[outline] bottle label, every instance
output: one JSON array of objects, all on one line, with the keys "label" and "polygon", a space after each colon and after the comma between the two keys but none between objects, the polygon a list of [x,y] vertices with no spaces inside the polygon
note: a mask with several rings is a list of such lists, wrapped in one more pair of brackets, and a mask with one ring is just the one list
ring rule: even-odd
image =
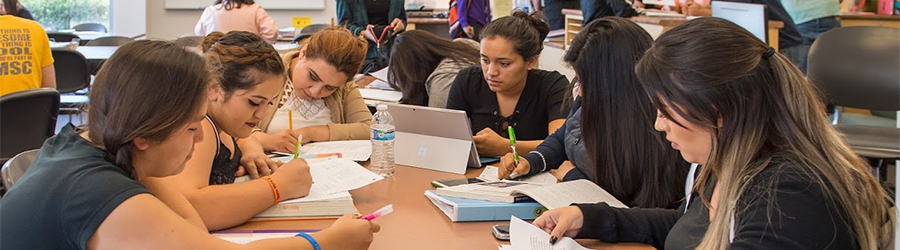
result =
[{"label": "bottle label", "polygon": [[390,132],[386,130],[378,129],[372,129],[372,139],[375,140],[383,141],[394,140],[395,134],[394,132]]}]

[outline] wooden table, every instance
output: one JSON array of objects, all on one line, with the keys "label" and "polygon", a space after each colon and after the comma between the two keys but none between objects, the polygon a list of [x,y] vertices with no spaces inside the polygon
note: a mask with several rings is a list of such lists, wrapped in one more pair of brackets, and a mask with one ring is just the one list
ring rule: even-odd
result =
[{"label": "wooden table", "polygon": [[[509,244],[508,242],[495,240],[491,232],[491,226],[497,224],[507,225],[509,221],[469,222],[454,223],[428,200],[424,195],[425,190],[431,189],[430,180],[464,177],[460,175],[398,165],[394,175],[362,188],[351,191],[355,204],[360,213],[368,214],[388,204],[393,204],[394,210],[392,214],[373,220],[381,225],[381,231],[376,234],[370,249],[483,249],[496,249],[501,244]],[[322,229],[327,227],[334,221],[330,219],[315,220],[283,221],[252,221],[231,229],[238,230],[283,229]],[[654,249],[646,245],[638,244],[608,244],[593,240],[578,240],[590,248],[617,249]],[[469,168],[464,176],[471,177],[478,176],[482,170]]]},{"label": "wooden table", "polygon": [[[655,39],[664,32],[689,21],[686,17],[658,17],[636,16],[629,18],[643,28]],[[565,21],[566,37],[565,47],[567,48],[574,37],[582,28],[583,17],[581,10],[573,9],[563,9],[562,12],[566,17]],[[783,28],[784,24],[780,21],[768,21],[767,27],[768,39],[768,44],[778,50],[778,45],[779,29]]]},{"label": "wooden table", "polygon": [[407,19],[407,25],[406,30],[411,30],[418,29],[427,31],[440,37],[445,37],[449,38],[449,23],[448,18],[424,17],[411,17]]},{"label": "wooden table", "polygon": [[900,28],[900,15],[883,15],[871,14],[849,13],[843,13],[841,17],[841,24],[843,27],[856,26],[883,26],[887,27]]}]

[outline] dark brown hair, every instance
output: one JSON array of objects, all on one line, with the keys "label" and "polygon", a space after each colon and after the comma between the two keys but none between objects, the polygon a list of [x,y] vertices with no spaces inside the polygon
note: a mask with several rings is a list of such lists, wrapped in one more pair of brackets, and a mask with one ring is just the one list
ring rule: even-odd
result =
[{"label": "dark brown hair", "polygon": [[629,206],[676,208],[684,194],[682,188],[688,171],[687,164],[676,150],[672,149],[664,139],[664,135],[653,128],[657,111],[648,98],[644,89],[639,83],[633,69],[638,60],[651,45],[652,39],[647,32],[632,21],[619,17],[604,17],[591,22],[575,36],[563,59],[570,66],[574,69],[581,83],[583,102],[581,106],[581,123],[584,146],[595,171],[594,181]]},{"label": "dark brown hair", "polygon": [[543,21],[543,15],[541,11],[530,14],[517,10],[510,16],[500,18],[490,22],[481,32],[479,36],[483,39],[487,38],[500,37],[506,39],[513,45],[516,52],[525,60],[529,60],[540,54],[543,48],[543,41],[547,36],[550,30],[549,24]]},{"label": "dark brown hair", "polygon": [[348,82],[358,72],[365,59],[367,48],[367,43],[364,38],[355,36],[347,29],[339,26],[333,25],[316,32],[310,37],[306,46],[306,52],[305,57],[308,59],[318,59],[323,60],[336,68],[338,72],[345,73],[348,77]]},{"label": "dark brown hair", "polygon": [[231,31],[226,34],[219,32],[214,32],[207,35],[201,46],[204,55],[208,57],[215,57],[220,64],[218,68],[220,78],[218,82],[225,93],[226,99],[236,90],[243,90],[252,88],[264,81],[263,77],[278,76],[284,77],[284,66],[278,53],[271,44],[264,41],[259,35],[245,31]]},{"label": "dark brown hair", "polygon": [[6,15],[10,15],[17,16],[19,10],[18,7],[18,0],[3,0],[2,3],[4,8],[5,14]]},{"label": "dark brown hair", "polygon": [[230,10],[236,8],[240,8],[244,4],[250,5],[255,3],[255,1],[253,0],[216,0],[214,3],[215,6],[224,2],[223,6],[226,10]]},{"label": "dark brown hair", "polygon": [[215,79],[212,65],[201,56],[165,41],[139,40],[122,45],[103,65],[99,71],[89,94],[88,133],[90,140],[97,146],[107,152],[108,159],[122,169],[132,178],[136,178],[132,164],[134,149],[133,138],[145,138],[152,141],[163,141],[176,129],[190,122],[197,111],[207,103],[206,95],[210,81]]},{"label": "dark brown hair", "polygon": [[427,79],[444,59],[451,59],[461,63],[477,64],[480,57],[478,49],[464,43],[456,42],[443,37],[439,37],[429,32],[418,30],[412,30],[400,34],[395,40],[391,54],[388,81],[393,88],[400,90],[403,94],[400,103],[427,106],[430,98],[424,86]]},{"label": "dark brown hair", "polygon": [[[778,53],[744,29],[724,19],[707,17],[689,21],[662,34],[638,63],[636,72],[654,104],[666,119],[672,120],[672,111],[701,130],[712,134],[711,150],[707,162],[698,175],[694,190],[704,194],[709,187],[708,181],[714,177],[720,198],[716,204],[701,196],[705,205],[716,207],[713,221],[697,249],[728,249],[733,216],[745,212],[738,202],[750,188],[764,190],[762,199],[775,200],[777,181],[758,180],[762,171],[770,167],[780,172],[795,171],[821,191],[827,201],[846,213],[840,213],[830,218],[835,223],[845,223],[852,231],[860,249],[875,249],[886,240],[892,239],[894,226],[888,206],[889,197],[868,169],[868,165],[850,149],[842,137],[828,121],[820,94],[797,67],[786,57]],[[776,219],[777,204],[769,203],[770,220]]]}]

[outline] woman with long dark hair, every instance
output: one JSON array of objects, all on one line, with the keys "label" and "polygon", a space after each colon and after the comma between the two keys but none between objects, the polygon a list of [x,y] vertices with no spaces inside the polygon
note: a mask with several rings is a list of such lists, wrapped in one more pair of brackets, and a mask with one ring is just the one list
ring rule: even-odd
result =
[{"label": "woman with long dark hair", "polygon": [[478,43],[472,40],[462,38],[451,40],[437,36],[429,32],[418,30],[412,30],[399,35],[396,39],[390,61],[390,67],[388,75],[388,81],[393,88],[400,90],[403,94],[400,103],[432,107],[445,108],[451,85],[460,70],[478,64],[479,58]]},{"label": "woman with long dark hair", "polygon": [[652,39],[648,33],[632,21],[618,17],[604,17],[590,23],[574,38],[563,59],[575,71],[580,83],[580,97],[575,101],[575,105],[565,124],[533,151],[523,156],[517,167],[511,153],[500,159],[500,178],[507,178],[514,171],[521,175],[531,175],[550,170],[559,180],[590,179],[630,206],[675,208],[684,194],[678,190],[683,186],[688,169],[686,162],[666,143],[662,134],[653,130],[652,125],[655,110],[633,70],[634,66],[650,45]]},{"label": "woman with long dark hair", "polygon": [[869,170],[867,164],[854,153],[827,119],[821,97],[814,87],[791,61],[737,25],[719,18],[700,18],[671,29],[660,36],[636,66],[636,73],[658,111],[655,128],[666,133],[666,137],[686,160],[700,165],[685,202],[676,210],[611,208],[605,203],[575,205],[546,212],[533,223],[557,238],[562,236],[596,238],[609,242],[638,242],[651,244],[658,249],[878,249],[893,238],[893,212],[888,210],[890,198]]}]

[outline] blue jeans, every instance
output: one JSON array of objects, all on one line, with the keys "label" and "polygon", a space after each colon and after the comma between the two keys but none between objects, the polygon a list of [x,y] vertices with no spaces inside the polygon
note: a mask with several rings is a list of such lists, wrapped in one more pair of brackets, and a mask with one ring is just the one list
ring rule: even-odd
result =
[{"label": "blue jeans", "polygon": [[787,48],[781,50],[781,53],[789,58],[805,73],[807,69],[807,63],[808,51],[814,41],[824,33],[831,29],[841,27],[841,21],[835,16],[830,16],[817,19],[796,25],[803,39],[803,44],[798,45]]}]

